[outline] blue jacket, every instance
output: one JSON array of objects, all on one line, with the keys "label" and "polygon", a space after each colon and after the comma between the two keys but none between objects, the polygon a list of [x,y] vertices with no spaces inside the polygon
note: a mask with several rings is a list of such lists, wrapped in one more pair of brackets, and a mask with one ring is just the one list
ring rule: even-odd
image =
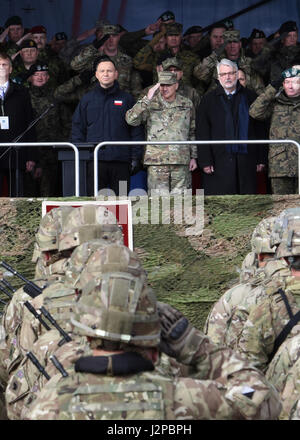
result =
[{"label": "blue jacket", "polygon": [[[99,143],[103,141],[142,141],[145,139],[144,130],[142,126],[135,127],[128,125],[124,118],[127,110],[133,107],[134,103],[134,98],[128,93],[121,90],[116,80],[110,89],[103,89],[98,82],[94,89],[90,91],[82,97],[73,115],[72,122],[72,127],[71,142],[75,144],[84,142]],[[98,155],[99,160],[108,161],[115,161],[130,162],[134,159],[138,159],[142,160],[143,154],[143,146],[115,146],[111,145],[100,149]]]}]

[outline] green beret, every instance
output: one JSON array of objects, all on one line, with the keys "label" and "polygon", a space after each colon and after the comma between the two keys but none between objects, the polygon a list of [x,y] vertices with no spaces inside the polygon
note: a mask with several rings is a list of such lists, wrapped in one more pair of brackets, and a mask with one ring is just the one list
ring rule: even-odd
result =
[{"label": "green beret", "polygon": [[294,67],[287,69],[286,70],[282,72],[282,75],[283,79],[295,77],[299,77],[300,75],[300,70],[298,68]]}]

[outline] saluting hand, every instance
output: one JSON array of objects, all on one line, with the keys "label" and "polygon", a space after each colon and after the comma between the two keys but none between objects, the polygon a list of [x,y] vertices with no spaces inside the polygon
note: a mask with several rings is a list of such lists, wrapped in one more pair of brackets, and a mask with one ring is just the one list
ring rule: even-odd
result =
[{"label": "saluting hand", "polygon": [[160,83],[157,83],[157,84],[149,89],[147,96],[150,101],[153,97],[156,91],[160,86]]}]

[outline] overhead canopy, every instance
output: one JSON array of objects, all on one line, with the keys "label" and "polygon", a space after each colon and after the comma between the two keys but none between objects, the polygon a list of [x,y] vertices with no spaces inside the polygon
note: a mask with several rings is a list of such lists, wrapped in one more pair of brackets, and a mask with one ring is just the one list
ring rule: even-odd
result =
[{"label": "overhead canopy", "polygon": [[166,10],[171,10],[175,13],[176,21],[182,23],[184,31],[191,26],[198,25],[204,27],[256,4],[263,4],[233,19],[236,30],[240,28],[241,36],[246,37],[250,35],[253,28],[263,29],[267,35],[277,30],[284,21],[295,20],[300,26],[300,0],[271,0],[263,2],[258,0],[233,0],[229,1],[219,0],[93,0],[26,0],[10,0],[1,2],[2,27],[9,16],[18,15],[22,17],[24,26],[28,28],[41,24],[47,28],[48,40],[57,32],[65,31],[69,37],[73,35],[78,35],[82,32],[93,27],[97,19],[106,18],[112,23],[119,23],[129,30],[139,30],[156,20],[160,14]]}]

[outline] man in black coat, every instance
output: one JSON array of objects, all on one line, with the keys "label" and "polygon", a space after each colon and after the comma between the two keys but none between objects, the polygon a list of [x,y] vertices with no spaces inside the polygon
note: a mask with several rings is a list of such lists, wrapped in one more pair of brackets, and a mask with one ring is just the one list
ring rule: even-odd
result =
[{"label": "man in black coat", "polygon": [[[203,97],[197,111],[196,126],[196,140],[235,140],[266,139],[266,135],[264,125],[249,117],[249,107],[256,98],[256,94],[250,90],[241,86],[238,81],[238,66],[233,62],[223,58],[217,67],[218,71],[219,83],[218,87]],[[203,186],[205,195],[246,194],[256,194],[256,173],[264,168],[266,160],[265,146],[261,145],[240,144],[208,145],[198,145],[198,163],[203,175]]]},{"label": "man in black coat", "polygon": [[[134,98],[128,93],[121,90],[117,81],[118,76],[118,72],[114,63],[108,56],[103,55],[96,59],[94,65],[95,75],[98,80],[97,86],[82,97],[74,113],[72,120],[72,141],[75,145],[79,143],[88,142],[96,144],[105,141],[144,141],[144,130],[141,126],[135,127],[129,126],[125,120],[125,115],[127,110],[133,107],[134,103]],[[100,149],[98,154],[99,162],[99,175],[98,190],[110,188],[117,195],[125,195],[123,189],[121,194],[119,190],[119,182],[126,182],[128,190],[130,179],[130,173],[137,169],[142,160],[143,150],[142,146],[118,146],[110,145]]]},{"label": "man in black coat", "polygon": [[[15,141],[28,127],[33,119],[33,112],[30,97],[28,92],[25,88],[10,81],[10,75],[12,71],[12,65],[10,57],[4,53],[0,53],[0,143],[6,143]],[[21,147],[17,153],[15,147],[2,147],[0,150],[0,195],[3,195],[3,190],[4,178],[6,177],[9,189],[9,196],[13,197],[22,195],[23,177],[24,172],[33,172],[38,154],[33,148]],[[21,137],[19,142],[35,142],[35,132],[32,128]],[[16,188],[16,170],[17,164],[19,173],[19,181],[18,188]]]}]

